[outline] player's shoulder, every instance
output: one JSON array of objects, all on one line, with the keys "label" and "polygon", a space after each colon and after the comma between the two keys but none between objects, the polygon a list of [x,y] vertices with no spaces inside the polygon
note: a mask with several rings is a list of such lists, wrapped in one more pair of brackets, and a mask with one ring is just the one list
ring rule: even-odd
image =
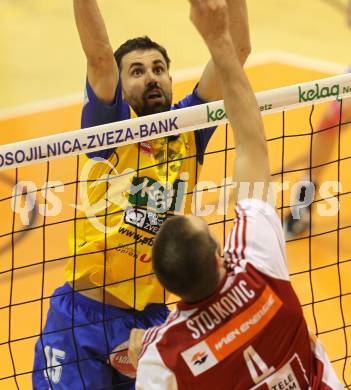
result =
[{"label": "player's shoulder", "polygon": [[190,107],[206,103],[206,101],[205,101],[198,96],[197,89],[197,84],[194,89],[188,94],[186,95],[180,100],[172,106],[172,109],[178,109],[183,108]]},{"label": "player's shoulder", "polygon": [[282,226],[281,221],[274,206],[268,202],[255,198],[249,198],[238,201],[235,208],[236,219],[235,220],[236,224],[246,227],[246,223],[254,226],[254,230],[256,235],[263,234],[266,227],[269,231],[272,227],[281,238],[283,238],[282,234]]},{"label": "player's shoulder", "polygon": [[224,249],[227,266],[231,269],[239,265],[246,270],[246,264],[250,263],[256,269],[271,277],[285,280],[289,280],[285,251],[285,242],[281,222],[275,209],[272,205],[259,199],[245,199],[238,202],[236,206],[236,216],[233,227],[227,238],[226,245]]},{"label": "player's shoulder", "polygon": [[151,351],[152,347],[156,345],[168,332],[171,332],[173,327],[178,324],[186,320],[183,316],[181,311],[176,307],[169,315],[167,319],[164,324],[160,325],[150,328],[144,333],[143,340],[143,344],[142,349],[140,353],[140,358],[145,354]]},{"label": "player's shoulder", "polygon": [[244,213],[245,215],[249,215],[262,214],[272,218],[278,218],[277,216],[276,209],[268,202],[262,200],[258,198],[247,198],[238,201],[235,208],[237,213],[238,214]]}]

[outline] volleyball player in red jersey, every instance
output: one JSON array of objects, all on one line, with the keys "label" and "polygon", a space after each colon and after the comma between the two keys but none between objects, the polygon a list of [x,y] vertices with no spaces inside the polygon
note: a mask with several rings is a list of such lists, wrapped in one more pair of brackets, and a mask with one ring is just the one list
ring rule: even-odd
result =
[{"label": "volleyball player in red jersey", "polygon": [[[158,279],[170,291],[182,297],[165,324],[145,331],[133,330],[130,342],[130,358],[135,363],[137,354],[139,359],[137,373],[136,389],[168,390],[183,389],[214,389],[227,390],[270,389],[274,390],[297,389],[343,389],[320,343],[310,334],[297,297],[290,283],[285,254],[285,247],[282,226],[274,208],[265,201],[271,180],[268,155],[262,119],[255,97],[241,65],[228,30],[228,6],[232,0],[191,0],[191,19],[208,46],[221,79],[227,115],[234,130],[236,153],[234,164],[234,180],[238,183],[250,183],[250,189],[245,197],[237,197],[236,218],[225,247],[225,262],[220,257],[220,244],[210,231],[204,220],[194,216],[175,216],[165,222],[157,235],[153,248],[153,266]],[[265,190],[260,200],[253,190],[255,183],[263,183]],[[139,351],[141,336],[143,344]]]}]

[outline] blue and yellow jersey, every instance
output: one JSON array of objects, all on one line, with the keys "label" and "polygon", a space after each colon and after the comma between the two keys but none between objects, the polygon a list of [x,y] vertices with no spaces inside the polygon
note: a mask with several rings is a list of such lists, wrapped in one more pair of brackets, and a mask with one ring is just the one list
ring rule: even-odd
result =
[{"label": "blue and yellow jersey", "polygon": [[[75,225],[75,231],[70,238],[70,245],[73,257],[66,266],[66,279],[70,281],[88,277],[93,286],[104,286],[108,292],[131,307],[141,310],[150,303],[164,303],[165,293],[152,271],[151,258],[151,249],[155,235],[166,217],[176,212],[190,212],[193,188],[199,175],[206,146],[215,128],[213,128],[120,147],[115,149],[98,152],[82,157],[80,184],[80,202]],[[121,85],[117,88],[114,105],[106,105],[99,101],[87,82],[86,101],[82,115],[82,128],[128,119],[134,115],[126,102],[122,100]],[[187,107],[203,103],[194,92],[175,105],[171,109]]]}]

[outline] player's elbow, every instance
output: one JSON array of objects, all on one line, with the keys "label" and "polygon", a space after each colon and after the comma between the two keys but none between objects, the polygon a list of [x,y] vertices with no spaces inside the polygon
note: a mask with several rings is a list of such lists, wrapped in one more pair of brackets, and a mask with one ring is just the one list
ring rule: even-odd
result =
[{"label": "player's elbow", "polygon": [[88,63],[91,68],[105,70],[106,68],[110,69],[115,66],[116,63],[114,57],[112,49],[110,45],[106,44],[103,44],[99,46],[99,50],[93,52],[87,53],[86,54],[87,59]]},{"label": "player's elbow", "polygon": [[251,147],[252,152],[257,154],[257,155],[262,157],[262,159],[267,159],[268,157],[268,152],[267,143],[264,134],[263,134],[259,137],[257,137],[257,138]]},{"label": "player's elbow", "polygon": [[242,65],[243,65],[246,63],[247,59],[251,53],[251,46],[249,42],[246,46],[243,46],[238,49],[238,56]]},{"label": "player's elbow", "polygon": [[264,135],[260,136],[254,137],[249,138],[251,139],[246,139],[245,142],[238,142],[236,146],[237,152],[237,153],[241,155],[250,157],[255,156],[255,159],[265,161],[268,157],[268,153],[267,144]]}]

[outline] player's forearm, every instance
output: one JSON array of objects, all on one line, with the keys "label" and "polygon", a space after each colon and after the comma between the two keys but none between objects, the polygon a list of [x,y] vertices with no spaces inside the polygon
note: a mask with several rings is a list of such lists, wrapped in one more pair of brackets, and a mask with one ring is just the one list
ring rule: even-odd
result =
[{"label": "player's forearm", "polygon": [[234,51],[233,44],[229,36],[220,39],[220,43],[214,44],[210,47],[213,59],[218,70],[221,81],[227,114],[230,121],[235,127],[235,136],[236,146],[254,142],[260,143],[265,140],[261,115],[257,103],[256,98],[254,94],[244,71],[237,56]]},{"label": "player's forearm", "polygon": [[210,49],[214,61],[218,69],[221,81],[223,94],[227,116],[233,128],[236,148],[236,156],[234,174],[234,180],[238,182],[268,182],[270,178],[267,147],[265,137],[263,123],[256,99],[245,73],[242,67],[229,34],[228,33],[226,38],[221,38],[219,43],[210,45]]},{"label": "player's forearm", "polygon": [[[227,0],[228,13],[229,19],[229,31],[241,64],[244,65],[251,51],[247,6],[246,5],[246,0]],[[215,68],[211,60],[209,61],[200,80],[198,88],[198,94],[203,100],[208,101],[218,100],[222,98],[222,91],[220,87],[219,79]]]},{"label": "player's forearm", "polygon": [[76,23],[83,49],[88,60],[91,64],[95,62],[103,61],[107,59],[113,60],[113,50],[110,43],[104,22],[97,4],[96,0],[74,0],[74,11]]},{"label": "player's forearm", "polygon": [[244,65],[251,51],[250,36],[249,30],[248,15],[247,9],[246,0],[227,0],[228,13],[229,19],[229,30],[231,37],[236,49],[240,61],[242,65]]},{"label": "player's forearm", "polygon": [[[211,0],[205,1],[190,0],[191,6],[190,17],[207,44],[218,72],[220,78],[227,115],[233,128],[236,147],[236,154],[234,166],[234,180],[238,182],[247,182],[251,184],[262,181],[268,183],[270,179],[270,175],[267,150],[262,119],[255,97],[241,64],[230,33],[229,24],[228,5],[227,0]],[[255,196],[251,187],[251,192],[248,196]]]}]

